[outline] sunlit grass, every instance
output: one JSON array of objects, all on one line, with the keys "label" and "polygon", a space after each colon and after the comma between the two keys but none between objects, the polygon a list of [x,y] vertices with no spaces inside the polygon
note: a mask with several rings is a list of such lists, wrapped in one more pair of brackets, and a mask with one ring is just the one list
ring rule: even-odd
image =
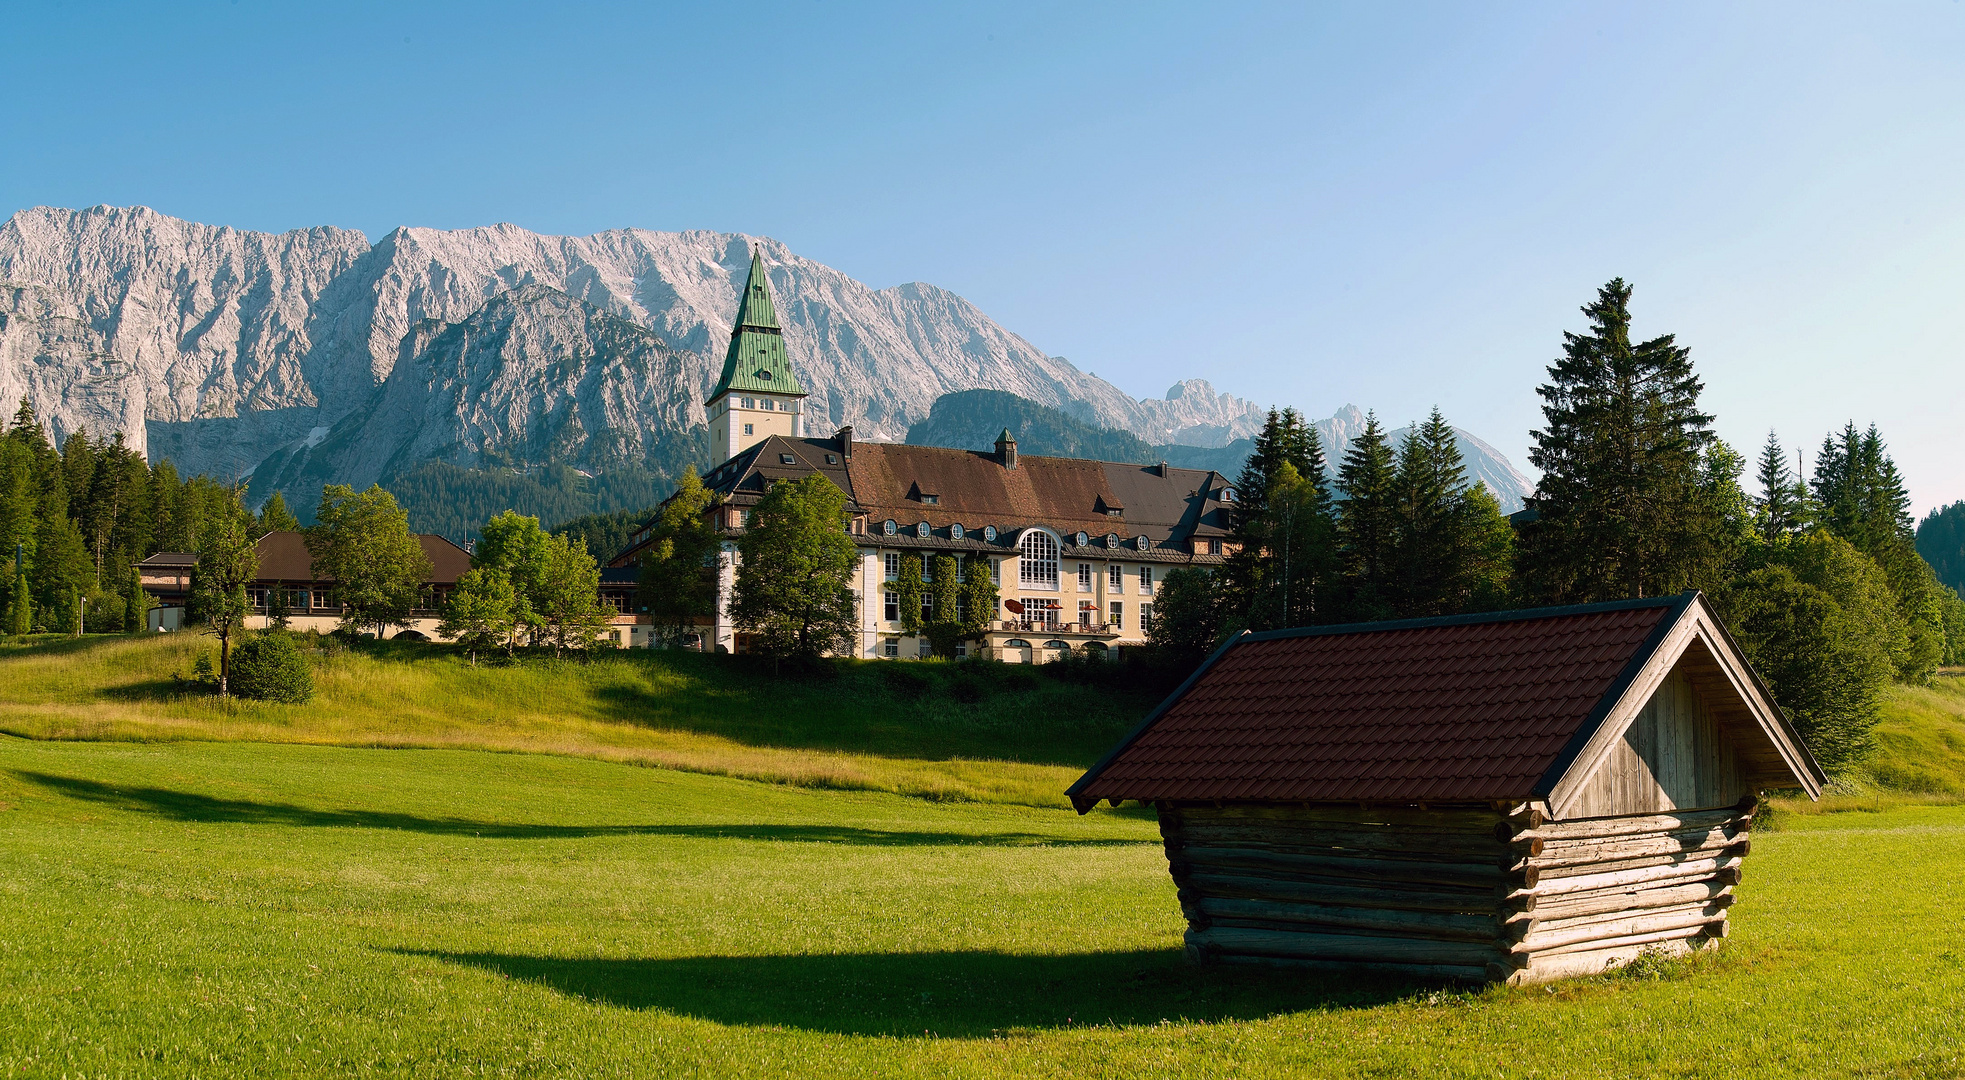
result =
[{"label": "sunlit grass", "polygon": [[821,791],[551,756],[264,745],[0,741],[0,1076],[260,1076],[1173,1077],[1954,1077],[1965,1070],[1965,940],[1955,885],[1965,874],[1965,807],[1919,807],[1810,817],[1755,839],[1730,936],[1716,955],[1544,988],[1482,990],[1185,966],[1179,950],[1182,921],[1152,820],[1141,815],[908,799],[877,792]]},{"label": "sunlit grass", "polygon": [[316,655],[317,698],[302,706],[222,700],[175,683],[214,643],[189,634],[76,639],[49,637],[0,646],[0,731],[40,739],[136,741],[189,740],[280,742],[378,747],[453,747],[584,756],[811,787],[886,791],[922,797],[1063,806],[1063,789],[1152,705],[1154,695],[1069,684],[1032,671],[995,666],[965,672],[944,664],[847,663],[829,678],[774,676],[769,669],[729,658],[631,651],[590,662],[544,658],[472,668],[459,653],[422,645],[385,646]]}]

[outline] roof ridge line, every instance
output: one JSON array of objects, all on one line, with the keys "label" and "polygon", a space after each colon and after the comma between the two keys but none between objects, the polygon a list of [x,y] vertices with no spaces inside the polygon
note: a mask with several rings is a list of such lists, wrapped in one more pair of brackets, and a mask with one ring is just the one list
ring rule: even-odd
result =
[{"label": "roof ridge line", "polygon": [[1667,596],[1545,607],[1359,623],[1347,623],[1278,629],[1252,633],[1249,640],[1262,641],[1286,638],[1381,632],[1451,626],[1521,621],[1652,608],[1664,608],[1686,603],[1689,597],[1698,595],[1697,589]]}]

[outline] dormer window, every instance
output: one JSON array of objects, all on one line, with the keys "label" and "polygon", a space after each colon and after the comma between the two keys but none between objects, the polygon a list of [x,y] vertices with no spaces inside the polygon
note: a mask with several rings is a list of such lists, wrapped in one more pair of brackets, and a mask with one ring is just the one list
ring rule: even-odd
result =
[{"label": "dormer window", "polygon": [[1086,532],[1080,531],[1075,536],[1075,544],[1080,547],[1087,546],[1090,538]]},{"label": "dormer window", "polygon": [[995,542],[997,538],[997,529],[992,525],[986,525],[983,530],[984,538],[986,542]]},{"label": "dormer window", "polygon": [[950,526],[950,535],[952,539],[959,540],[963,539],[965,535],[964,526],[959,523],[955,523]]},{"label": "dormer window", "polygon": [[825,458],[827,465],[837,465],[838,461],[836,455],[832,454],[826,454]]},{"label": "dormer window", "polygon": [[888,536],[897,536],[898,528],[896,521],[892,519],[886,519],[883,524],[883,533]]},{"label": "dormer window", "polygon": [[928,538],[931,534],[931,526],[924,521],[917,524],[916,529],[916,535],[921,538]]},{"label": "dormer window", "polygon": [[920,501],[926,505],[939,505],[939,496],[932,494],[924,494],[920,496]]},{"label": "dormer window", "polygon": [[1226,502],[1232,502],[1236,501],[1236,494],[1234,488],[1222,488],[1219,495],[1221,501]]}]

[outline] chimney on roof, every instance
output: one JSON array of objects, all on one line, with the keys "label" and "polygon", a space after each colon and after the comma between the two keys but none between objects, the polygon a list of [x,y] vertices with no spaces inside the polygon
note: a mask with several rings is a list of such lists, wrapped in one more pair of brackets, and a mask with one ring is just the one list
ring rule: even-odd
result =
[{"label": "chimney on roof", "polygon": [[842,461],[850,463],[852,459],[853,449],[854,429],[850,424],[836,431],[835,438],[840,444]]},{"label": "chimney on roof", "polygon": [[1167,474],[1168,464],[1163,458],[1158,464],[1156,468],[1156,474],[1164,478]]},{"label": "chimney on roof", "polygon": [[1017,445],[1014,437],[1006,426],[994,444],[999,462],[1007,469],[1017,469]]}]

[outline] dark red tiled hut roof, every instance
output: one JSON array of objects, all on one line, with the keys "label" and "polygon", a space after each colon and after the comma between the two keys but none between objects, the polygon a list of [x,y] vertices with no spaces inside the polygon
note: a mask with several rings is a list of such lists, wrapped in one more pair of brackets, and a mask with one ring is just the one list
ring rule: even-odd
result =
[{"label": "dark red tiled hut roof", "polygon": [[1081,811],[1103,799],[1290,802],[1349,801],[1487,801],[1531,798],[1538,781],[1573,755],[1572,741],[1592,731],[1695,593],[1677,597],[1442,619],[1316,628],[1246,636],[1224,648],[1110,756],[1068,792]]}]

